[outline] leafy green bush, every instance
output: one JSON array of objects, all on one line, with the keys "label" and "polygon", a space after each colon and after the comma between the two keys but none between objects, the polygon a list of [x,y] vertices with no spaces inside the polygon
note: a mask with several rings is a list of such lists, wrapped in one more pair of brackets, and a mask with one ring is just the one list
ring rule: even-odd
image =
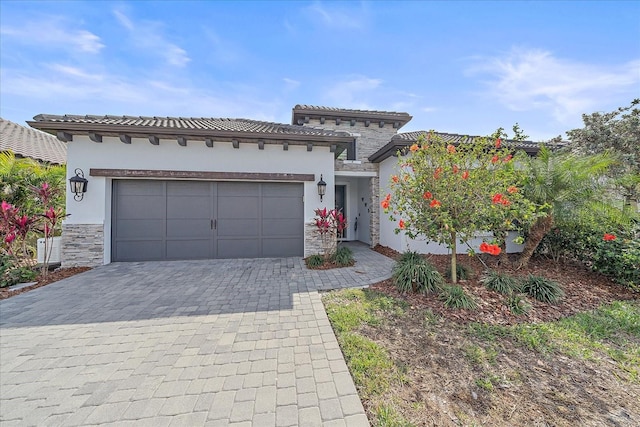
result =
[{"label": "leafy green bush", "polygon": [[505,302],[507,306],[510,310],[512,314],[517,315],[521,315],[527,313],[531,308],[531,306],[526,299],[526,298],[521,295],[516,294],[512,294],[507,297]]},{"label": "leafy green bush", "polygon": [[348,266],[353,265],[354,261],[352,251],[348,247],[342,246],[337,249],[332,258],[335,263],[340,266]]},{"label": "leafy green bush", "polygon": [[325,261],[324,257],[321,255],[315,254],[317,255],[312,255],[310,256],[306,259],[306,263],[309,268],[317,268],[323,265]]},{"label": "leafy green bush", "polygon": [[[538,249],[538,253],[546,255],[557,261],[563,258],[574,259],[581,262],[593,270],[611,277],[616,282],[627,286],[635,290],[640,290],[640,230],[638,224],[638,215],[604,204],[600,204],[578,211],[572,216],[558,221],[555,228],[545,237]],[[615,236],[614,240],[604,240],[605,234]]]},{"label": "leafy green bush", "polygon": [[7,255],[0,255],[0,287],[11,286],[20,283],[32,282],[37,276],[37,272],[31,268],[26,266],[15,266],[13,262],[13,258]]},{"label": "leafy green bush", "polygon": [[445,306],[449,308],[464,309],[475,309],[477,306],[477,304],[473,298],[467,294],[461,286],[457,285],[451,286],[445,286],[441,292],[440,297],[443,301]]},{"label": "leafy green bush", "polygon": [[393,281],[398,290],[402,292],[420,292],[424,294],[438,291],[444,284],[444,279],[440,273],[418,253],[414,252],[405,252],[396,263],[393,269]]},{"label": "leafy green bush", "polygon": [[[458,280],[464,280],[468,279],[472,276],[472,272],[471,269],[463,264],[456,264],[456,275]],[[450,279],[452,278],[451,274],[452,270],[451,271],[451,266],[448,266],[446,272],[445,271],[445,276]]]},{"label": "leafy green bush", "polygon": [[536,276],[529,274],[522,282],[520,287],[521,291],[542,302],[553,303],[558,302],[564,295],[564,291],[558,283],[541,276]]},{"label": "leafy green bush", "polygon": [[481,281],[485,286],[488,289],[504,294],[508,295],[517,289],[518,285],[516,279],[509,275],[491,270],[487,270],[481,280]]},{"label": "leafy green bush", "polygon": [[596,247],[591,266],[593,270],[614,278],[616,282],[627,286],[636,291],[640,291],[640,240],[634,239],[622,240],[624,239],[618,239],[614,241],[609,241],[599,240],[595,246]]}]

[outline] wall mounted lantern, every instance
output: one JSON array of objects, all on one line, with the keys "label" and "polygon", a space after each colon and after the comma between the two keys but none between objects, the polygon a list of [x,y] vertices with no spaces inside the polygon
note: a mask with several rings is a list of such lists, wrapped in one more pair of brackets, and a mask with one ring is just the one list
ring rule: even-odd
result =
[{"label": "wall mounted lantern", "polygon": [[323,197],[326,193],[326,191],[327,183],[323,181],[323,178],[322,173],[320,179],[317,184],[318,189],[318,193],[322,203]]},{"label": "wall mounted lantern", "polygon": [[71,192],[74,193],[74,200],[79,201],[83,199],[84,194],[87,190],[88,180],[84,178],[84,174],[81,169],[77,168],[74,172],[75,172],[75,176],[71,177],[69,180]]}]

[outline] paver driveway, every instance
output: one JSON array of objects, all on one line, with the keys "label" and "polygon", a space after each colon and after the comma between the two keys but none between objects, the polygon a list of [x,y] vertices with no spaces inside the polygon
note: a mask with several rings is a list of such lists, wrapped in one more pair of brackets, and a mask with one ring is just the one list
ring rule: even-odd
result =
[{"label": "paver driveway", "polygon": [[362,286],[389,276],[390,260],[374,252],[355,245],[356,267],[322,272],[305,270],[301,258],[250,260],[190,261],[111,264],[0,302],[0,421],[2,425],[147,425],[151,426],[248,425],[260,426],[317,425],[366,426],[368,422],[316,289],[320,287]]}]

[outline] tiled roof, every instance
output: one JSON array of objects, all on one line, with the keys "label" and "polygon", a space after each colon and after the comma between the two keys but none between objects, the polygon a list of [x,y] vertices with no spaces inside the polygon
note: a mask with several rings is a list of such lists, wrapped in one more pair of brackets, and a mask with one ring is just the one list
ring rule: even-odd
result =
[{"label": "tiled roof", "polygon": [[372,110],[347,109],[321,106],[304,105],[298,104],[292,110],[292,124],[301,125],[308,122],[308,118],[338,119],[348,121],[353,120],[363,122],[369,121],[372,122],[382,122],[394,124],[394,128],[399,129],[412,119],[412,116],[404,112],[395,112]]},{"label": "tiled roof", "polygon": [[[407,146],[417,141],[420,136],[427,136],[431,131],[413,131],[394,135],[389,143],[384,146],[368,158],[373,162],[379,162],[387,158],[396,154],[398,150]],[[442,142],[455,145],[473,142],[476,139],[485,137],[445,133],[437,132],[433,132],[434,135],[440,138]],[[529,141],[525,141],[505,140],[504,142],[515,148],[523,150],[531,155],[535,155],[538,151],[540,147],[540,143]]]},{"label": "tiled roof", "polygon": [[80,126],[88,128],[98,124],[100,129],[111,126],[121,129],[123,127],[136,128],[141,131],[149,129],[163,129],[172,130],[178,133],[182,131],[188,135],[191,131],[206,132],[229,132],[251,134],[306,136],[348,136],[347,133],[321,129],[309,128],[284,124],[245,119],[219,118],[154,117],[134,116],[115,116],[107,115],[103,116],[91,115],[51,115],[41,114],[34,117],[34,121],[29,124],[37,128],[46,130],[53,129],[64,129],[66,125],[71,125],[70,129]]},{"label": "tiled roof", "polygon": [[[443,142],[452,144],[469,143],[479,138],[485,138],[483,137],[436,132],[433,133],[440,138]],[[412,143],[418,140],[420,136],[426,136],[431,132],[427,131],[414,131],[410,132],[400,133],[392,137],[392,141],[403,141],[407,143]],[[539,143],[528,141],[505,140],[504,142],[516,147],[523,149],[527,148],[538,149]]]},{"label": "tiled roof", "polygon": [[10,150],[19,156],[32,158],[41,161],[57,164],[65,164],[67,148],[65,144],[49,134],[33,129],[19,125],[13,122],[0,118],[0,151],[6,151]]},{"label": "tiled roof", "polygon": [[373,110],[346,109],[340,108],[321,106],[316,106],[301,104],[299,104],[294,107],[294,110],[320,112],[334,113],[353,114],[381,115],[393,116],[397,116],[399,118],[411,118],[410,114],[403,112],[396,112]]}]

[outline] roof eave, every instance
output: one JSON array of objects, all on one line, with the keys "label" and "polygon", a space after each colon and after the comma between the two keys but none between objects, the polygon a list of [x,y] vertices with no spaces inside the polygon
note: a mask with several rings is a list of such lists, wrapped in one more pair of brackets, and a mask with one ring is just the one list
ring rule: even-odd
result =
[{"label": "roof eave", "polygon": [[196,139],[215,138],[231,140],[235,139],[250,142],[258,142],[258,140],[273,141],[285,141],[293,143],[297,142],[302,143],[312,142],[320,145],[349,144],[354,140],[353,136],[347,135],[314,135],[259,132],[243,132],[208,129],[190,129],[155,127],[149,127],[126,125],[108,124],[28,121],[27,124],[36,129],[53,134],[62,131],[74,135],[88,135],[91,131],[104,136],[118,136],[124,134],[134,137],[146,138],[152,135],[164,138],[175,138],[179,136]]},{"label": "roof eave", "polygon": [[323,118],[331,120],[340,119],[351,120],[353,119],[361,121],[367,120],[374,121],[382,121],[390,123],[398,123],[397,129],[401,128],[411,120],[412,116],[406,113],[402,113],[394,114],[381,112],[363,111],[334,111],[318,109],[317,110],[303,109],[298,109],[294,108],[292,111],[292,124],[296,125],[300,119],[304,121],[307,117],[316,119]]}]

